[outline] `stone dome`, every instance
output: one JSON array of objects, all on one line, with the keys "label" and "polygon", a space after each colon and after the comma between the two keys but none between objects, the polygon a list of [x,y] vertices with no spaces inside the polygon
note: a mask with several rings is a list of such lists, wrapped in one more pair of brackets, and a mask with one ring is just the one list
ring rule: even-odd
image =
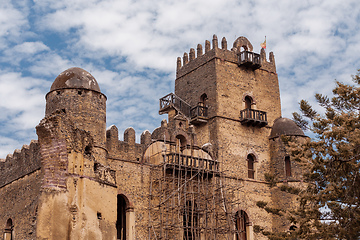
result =
[{"label": "stone dome", "polygon": [[96,80],[90,73],[83,69],[77,67],[73,67],[66,70],[59,74],[53,83],[50,89],[50,92],[55,90],[62,89],[72,89],[76,88],[93,90],[94,91],[101,92],[98,84]]},{"label": "stone dome", "polygon": [[269,139],[279,137],[282,135],[291,136],[306,136],[299,126],[297,126],[295,122],[290,119],[280,117],[275,120],[272,128],[271,133]]}]

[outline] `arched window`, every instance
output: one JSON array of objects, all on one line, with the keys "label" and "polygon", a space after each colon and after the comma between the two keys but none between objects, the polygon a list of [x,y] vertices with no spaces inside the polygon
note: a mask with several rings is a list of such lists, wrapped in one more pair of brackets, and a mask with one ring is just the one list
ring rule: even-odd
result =
[{"label": "arched window", "polygon": [[247,157],[248,171],[248,178],[254,179],[255,175],[255,171],[254,164],[255,160],[253,155],[251,154],[250,153]]},{"label": "arched window", "polygon": [[14,228],[13,222],[11,218],[9,218],[6,223],[6,225],[4,231],[4,240],[14,240],[13,232],[13,228]]},{"label": "arched window", "polygon": [[127,230],[126,221],[126,216],[127,204],[125,199],[124,196],[120,195],[117,195],[117,220],[116,224],[117,234],[117,239],[126,240],[126,228]]},{"label": "arched window", "polygon": [[241,210],[241,211],[236,212],[235,216],[236,230],[236,240],[246,240],[248,239],[249,231],[249,220],[247,215],[245,211]]},{"label": "arched window", "polygon": [[184,210],[183,218],[184,236],[184,240],[190,240],[199,239],[199,233],[198,229],[199,223],[199,212],[198,212],[196,203],[191,201],[187,201]]},{"label": "arched window", "polygon": [[286,177],[290,177],[292,176],[291,171],[291,163],[290,158],[291,157],[287,156],[285,158],[285,173]]},{"label": "arched window", "polygon": [[246,96],[245,99],[245,109],[251,109],[251,106],[253,101],[251,97],[250,96]]},{"label": "arched window", "polygon": [[176,138],[176,152],[179,153],[185,149],[187,145],[187,143],[186,138],[182,135],[177,135]]},{"label": "arched window", "polygon": [[200,97],[199,105],[202,106],[206,106],[206,102],[208,98],[207,96],[208,95],[204,93],[204,95],[203,93]]}]

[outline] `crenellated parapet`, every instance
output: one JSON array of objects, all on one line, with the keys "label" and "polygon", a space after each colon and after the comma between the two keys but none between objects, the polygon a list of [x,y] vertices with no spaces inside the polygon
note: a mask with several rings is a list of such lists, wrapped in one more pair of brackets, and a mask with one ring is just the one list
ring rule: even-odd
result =
[{"label": "crenellated parapet", "polygon": [[32,140],[30,145],[24,145],[21,149],[16,149],[13,154],[8,154],[6,159],[0,159],[0,187],[12,182],[33,172],[41,168],[40,157],[40,148],[39,144],[37,140]]},{"label": "crenellated parapet", "polygon": [[131,127],[127,128],[124,132],[124,141],[119,140],[119,136],[118,129],[114,124],[107,129],[106,134],[106,147],[108,151],[108,159],[118,160],[135,161],[139,162],[142,158],[142,156],[147,146],[152,142],[151,138],[151,134],[148,130],[144,131],[141,135],[140,143],[136,143],[136,134],[135,130]]},{"label": "crenellated parapet", "polygon": [[[244,37],[240,37],[235,40],[233,44],[233,48],[228,51],[227,41],[225,37],[222,38],[221,43],[221,48],[219,48],[218,39],[216,35],[213,35],[212,46],[208,40],[205,41],[205,51],[203,54],[203,48],[201,44],[197,44],[196,52],[194,48],[191,48],[189,53],[185,52],[182,58],[180,57],[177,58],[177,78],[179,78],[186,74],[215,59],[225,62],[238,63],[239,59],[239,55],[242,51],[246,51],[253,52],[253,47],[249,40]],[[264,49],[261,49],[260,54],[261,61],[261,65],[260,69],[263,70],[274,73],[276,73],[274,54],[271,51],[269,54],[269,62],[266,58],[266,53]]]}]

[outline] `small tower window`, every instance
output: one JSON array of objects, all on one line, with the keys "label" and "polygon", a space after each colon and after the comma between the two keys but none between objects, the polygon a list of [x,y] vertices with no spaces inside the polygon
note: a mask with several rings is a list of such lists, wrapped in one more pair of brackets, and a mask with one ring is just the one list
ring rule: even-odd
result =
[{"label": "small tower window", "polygon": [[4,231],[4,240],[14,240],[13,231],[14,225],[13,227],[13,222],[11,218],[9,218],[6,223],[6,225]]},{"label": "small tower window", "polygon": [[285,171],[286,177],[290,177],[292,176],[291,171],[291,163],[290,158],[291,157],[287,156],[285,158]]},{"label": "small tower window", "polygon": [[248,178],[254,179],[255,172],[254,165],[255,160],[252,154],[250,154],[247,156],[248,168]]}]

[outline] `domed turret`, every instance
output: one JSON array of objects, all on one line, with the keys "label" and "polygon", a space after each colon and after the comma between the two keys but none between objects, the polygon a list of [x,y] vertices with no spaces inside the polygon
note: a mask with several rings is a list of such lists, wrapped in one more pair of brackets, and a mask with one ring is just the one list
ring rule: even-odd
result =
[{"label": "domed turret", "polygon": [[100,89],[98,84],[95,78],[88,72],[83,69],[76,67],[75,67],[67,69],[60,74],[58,76],[53,83],[51,87],[50,92],[55,90],[64,89],[74,89],[72,88],[81,89],[86,89],[95,91],[100,92]]},{"label": "domed turret", "polygon": [[102,152],[100,155],[105,155],[106,125],[106,96],[102,93],[96,80],[90,73],[80,68],[73,67],[75,68],[70,68],[61,73],[54,81],[50,89],[50,91],[46,96],[46,110],[45,115],[49,116],[55,112],[60,111],[65,112],[67,116],[72,122],[74,127],[90,132],[94,140],[95,151]]},{"label": "domed turret", "polygon": [[301,129],[297,126],[295,122],[290,119],[279,117],[281,118],[277,118],[274,122],[271,133],[269,138],[271,139],[274,138],[282,136],[280,135],[293,136],[306,136]]}]

